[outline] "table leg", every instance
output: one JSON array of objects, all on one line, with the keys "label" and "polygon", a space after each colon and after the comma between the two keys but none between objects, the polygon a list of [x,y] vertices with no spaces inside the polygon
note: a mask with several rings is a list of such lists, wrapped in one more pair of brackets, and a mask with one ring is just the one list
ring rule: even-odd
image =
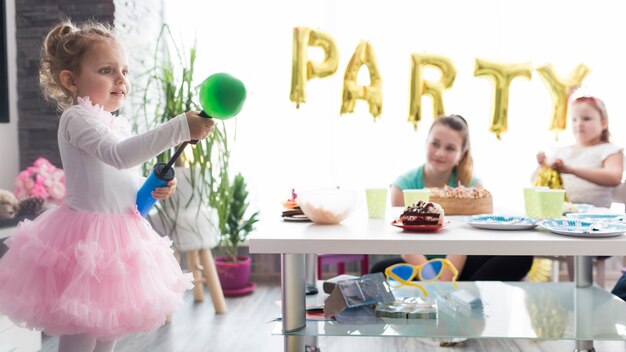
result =
[{"label": "table leg", "polygon": [[[574,299],[576,313],[575,326],[577,332],[592,332],[591,311],[593,302],[590,294],[585,294],[591,292],[586,292],[593,285],[592,262],[592,257],[584,256],[576,256],[574,265],[575,267],[575,278],[576,290]],[[594,352],[593,340],[576,340],[576,347],[574,352]]]},{"label": "table leg", "polygon": [[317,270],[318,254],[305,254],[305,294],[307,295],[318,294],[317,283]]},{"label": "table leg", "polygon": [[592,257],[584,256],[576,256],[574,266],[575,264],[575,282],[577,288],[588,287],[592,286],[593,282],[592,267]]},{"label": "table leg", "polygon": [[576,340],[576,347],[574,351],[575,352],[595,352],[595,348],[593,346],[593,341],[580,340]]},{"label": "table leg", "polygon": [[320,351],[317,342],[317,336],[296,336],[293,335],[289,336],[284,336],[284,352],[316,352]]},{"label": "table leg", "polygon": [[[306,327],[305,296],[305,254],[281,254],[281,269],[282,319],[282,329],[283,333],[287,333],[297,331]],[[284,336],[284,352],[304,352],[305,342],[303,336]]]}]

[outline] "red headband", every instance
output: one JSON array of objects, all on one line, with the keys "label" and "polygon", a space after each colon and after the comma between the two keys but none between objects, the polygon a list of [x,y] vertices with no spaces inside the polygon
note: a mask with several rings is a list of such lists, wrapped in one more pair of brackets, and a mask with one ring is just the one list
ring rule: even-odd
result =
[{"label": "red headband", "polygon": [[580,102],[589,101],[595,103],[593,104],[598,104],[598,99],[592,96],[582,96],[575,99],[574,102]]}]

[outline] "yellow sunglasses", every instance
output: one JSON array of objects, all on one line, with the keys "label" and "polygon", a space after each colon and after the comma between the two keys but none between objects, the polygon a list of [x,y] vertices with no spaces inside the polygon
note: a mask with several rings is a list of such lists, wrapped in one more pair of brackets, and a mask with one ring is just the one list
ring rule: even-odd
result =
[{"label": "yellow sunglasses", "polygon": [[[458,288],[456,281],[459,272],[449,260],[441,258],[435,258],[437,259],[432,259],[420,265],[416,266],[406,263],[396,264],[386,268],[385,273],[386,279],[388,284],[393,287],[399,287],[404,285],[413,286],[419,288],[425,297],[429,297],[427,291],[419,284],[411,280],[417,277],[420,281],[427,282],[438,280],[442,274],[444,267],[450,269],[453,274],[452,282],[454,287]],[[398,283],[394,285],[395,284],[390,283],[390,279]]]}]

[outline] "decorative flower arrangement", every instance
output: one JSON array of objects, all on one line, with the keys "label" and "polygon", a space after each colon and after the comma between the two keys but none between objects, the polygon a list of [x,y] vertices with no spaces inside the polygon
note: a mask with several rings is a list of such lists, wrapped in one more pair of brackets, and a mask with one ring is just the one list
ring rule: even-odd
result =
[{"label": "decorative flower arrangement", "polygon": [[33,164],[33,166],[29,167],[25,170],[21,171],[15,180],[15,194],[19,200],[30,196],[41,197],[47,202],[62,205],[64,200],[66,190],[65,185],[65,177],[62,169],[57,168],[44,158],[38,158]]}]

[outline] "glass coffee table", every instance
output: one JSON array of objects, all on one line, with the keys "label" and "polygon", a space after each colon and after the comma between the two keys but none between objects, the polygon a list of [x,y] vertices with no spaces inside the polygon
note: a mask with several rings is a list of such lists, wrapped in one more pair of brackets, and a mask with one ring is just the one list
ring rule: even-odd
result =
[{"label": "glass coffee table", "polygon": [[[278,323],[275,332],[285,335],[285,351],[304,351],[304,336],[386,336],[553,339],[575,340],[577,351],[593,351],[593,340],[626,340],[626,303],[600,288],[592,285],[592,267],[591,256],[604,255],[624,255],[626,251],[626,236],[591,239],[557,235],[541,229],[512,231],[479,229],[468,226],[461,217],[447,217],[452,223],[437,232],[411,233],[390,225],[393,219],[368,219],[365,212],[354,214],[338,225],[319,225],[308,223],[286,223],[278,219],[262,219],[256,232],[250,236],[250,253],[281,253],[282,323]],[[347,254],[399,254],[422,253],[482,255],[575,255],[576,274],[574,283],[476,282],[459,282],[460,286],[481,296],[487,305],[485,317],[479,321],[458,321],[440,313],[435,325],[428,321],[408,322],[389,321],[373,326],[351,326],[331,321],[312,322],[305,319],[305,255],[314,253]],[[448,283],[434,283],[425,286],[434,291],[445,289]]]}]

